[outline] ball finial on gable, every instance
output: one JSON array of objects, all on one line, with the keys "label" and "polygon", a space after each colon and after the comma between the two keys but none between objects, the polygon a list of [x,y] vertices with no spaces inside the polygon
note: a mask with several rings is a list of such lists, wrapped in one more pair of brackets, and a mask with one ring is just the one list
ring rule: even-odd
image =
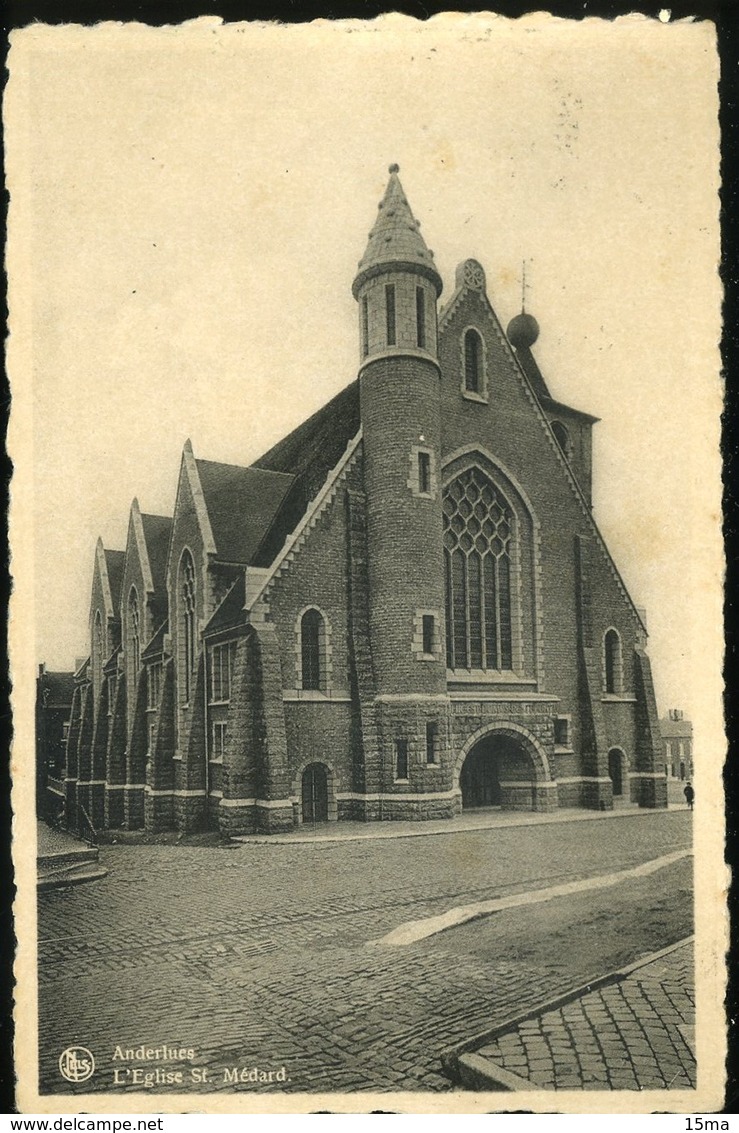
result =
[{"label": "ball finial on gable", "polygon": [[388,170],[390,174],[395,174],[399,173],[399,165],[396,163],[394,163],[389,166],[389,170]]}]

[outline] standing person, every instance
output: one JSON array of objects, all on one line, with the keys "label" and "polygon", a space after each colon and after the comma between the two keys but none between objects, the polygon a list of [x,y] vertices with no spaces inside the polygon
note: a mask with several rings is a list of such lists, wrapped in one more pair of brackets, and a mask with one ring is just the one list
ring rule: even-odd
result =
[{"label": "standing person", "polygon": [[695,791],[690,782],[688,782],[685,787],[683,792],[690,811],[692,811],[694,806]]}]

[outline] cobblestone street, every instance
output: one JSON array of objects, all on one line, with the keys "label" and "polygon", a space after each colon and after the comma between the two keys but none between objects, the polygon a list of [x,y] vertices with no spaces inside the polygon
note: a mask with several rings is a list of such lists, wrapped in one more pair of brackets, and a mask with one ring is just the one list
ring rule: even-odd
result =
[{"label": "cobblestone street", "polygon": [[[482,1044],[472,1062],[473,1069],[487,1071],[493,1083],[499,1068],[505,1072],[499,1079],[514,1089],[589,1089],[593,1090],[695,1088],[694,1029],[695,1025],[694,952],[690,939],[649,960],[627,975],[505,1031],[492,1042]],[[498,1088],[481,1080],[480,1088]]]},{"label": "cobblestone street", "polygon": [[[453,1088],[441,1070],[441,1056],[456,1043],[692,932],[691,862],[684,859],[652,875],[599,892],[563,897],[544,906],[512,909],[395,949],[372,944],[403,922],[439,914],[455,906],[628,868],[690,845],[690,816],[685,811],[548,825],[468,831],[448,835],[308,845],[160,846],[106,846],[99,853],[109,877],[90,885],[40,895],[40,1083],[42,1092],[88,1092],[113,1089],[116,1046],[181,1046],[194,1048],[195,1058],[166,1066],[184,1072],[183,1085],[155,1085],[153,1089],[179,1092],[287,1089],[300,1092]],[[63,1081],[58,1070],[59,1054],[72,1043],[90,1048],[98,1066],[93,1078],[76,1088]],[[285,1066],[286,1083],[233,1083],[233,1068],[277,1070]],[[191,1081],[192,1066],[205,1071],[205,1080]],[[120,1090],[142,1088],[119,1076]]]}]

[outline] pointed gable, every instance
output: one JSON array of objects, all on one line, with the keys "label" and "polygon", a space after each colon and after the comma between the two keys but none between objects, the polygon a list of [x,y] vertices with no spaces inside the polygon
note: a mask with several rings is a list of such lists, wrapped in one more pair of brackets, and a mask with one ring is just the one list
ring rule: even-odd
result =
[{"label": "pointed gable", "polygon": [[154,594],[157,599],[162,597],[166,598],[166,569],[168,552],[173,522],[171,517],[141,513],[141,520],[143,535],[147,552]]},{"label": "pointed gable", "polygon": [[112,612],[108,616],[117,616],[120,607],[121,589],[125,559],[125,551],[104,549],[104,556],[106,572],[112,606]]}]

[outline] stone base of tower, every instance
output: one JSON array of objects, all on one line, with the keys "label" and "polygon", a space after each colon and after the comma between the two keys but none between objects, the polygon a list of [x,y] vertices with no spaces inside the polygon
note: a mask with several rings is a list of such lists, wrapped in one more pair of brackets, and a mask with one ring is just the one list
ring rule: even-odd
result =
[{"label": "stone base of tower", "polygon": [[583,779],[580,786],[581,797],[579,805],[587,809],[602,810],[613,810],[613,784],[609,777],[602,779]]},{"label": "stone base of tower", "polygon": [[204,831],[207,827],[206,797],[200,794],[192,796],[175,795],[174,802],[174,821],[176,829],[184,833],[195,833]]},{"label": "stone base of tower", "polygon": [[661,776],[656,778],[652,775],[641,775],[637,772],[631,776],[630,783],[631,797],[632,801],[641,807],[653,809],[664,808],[668,806],[666,777]]}]

